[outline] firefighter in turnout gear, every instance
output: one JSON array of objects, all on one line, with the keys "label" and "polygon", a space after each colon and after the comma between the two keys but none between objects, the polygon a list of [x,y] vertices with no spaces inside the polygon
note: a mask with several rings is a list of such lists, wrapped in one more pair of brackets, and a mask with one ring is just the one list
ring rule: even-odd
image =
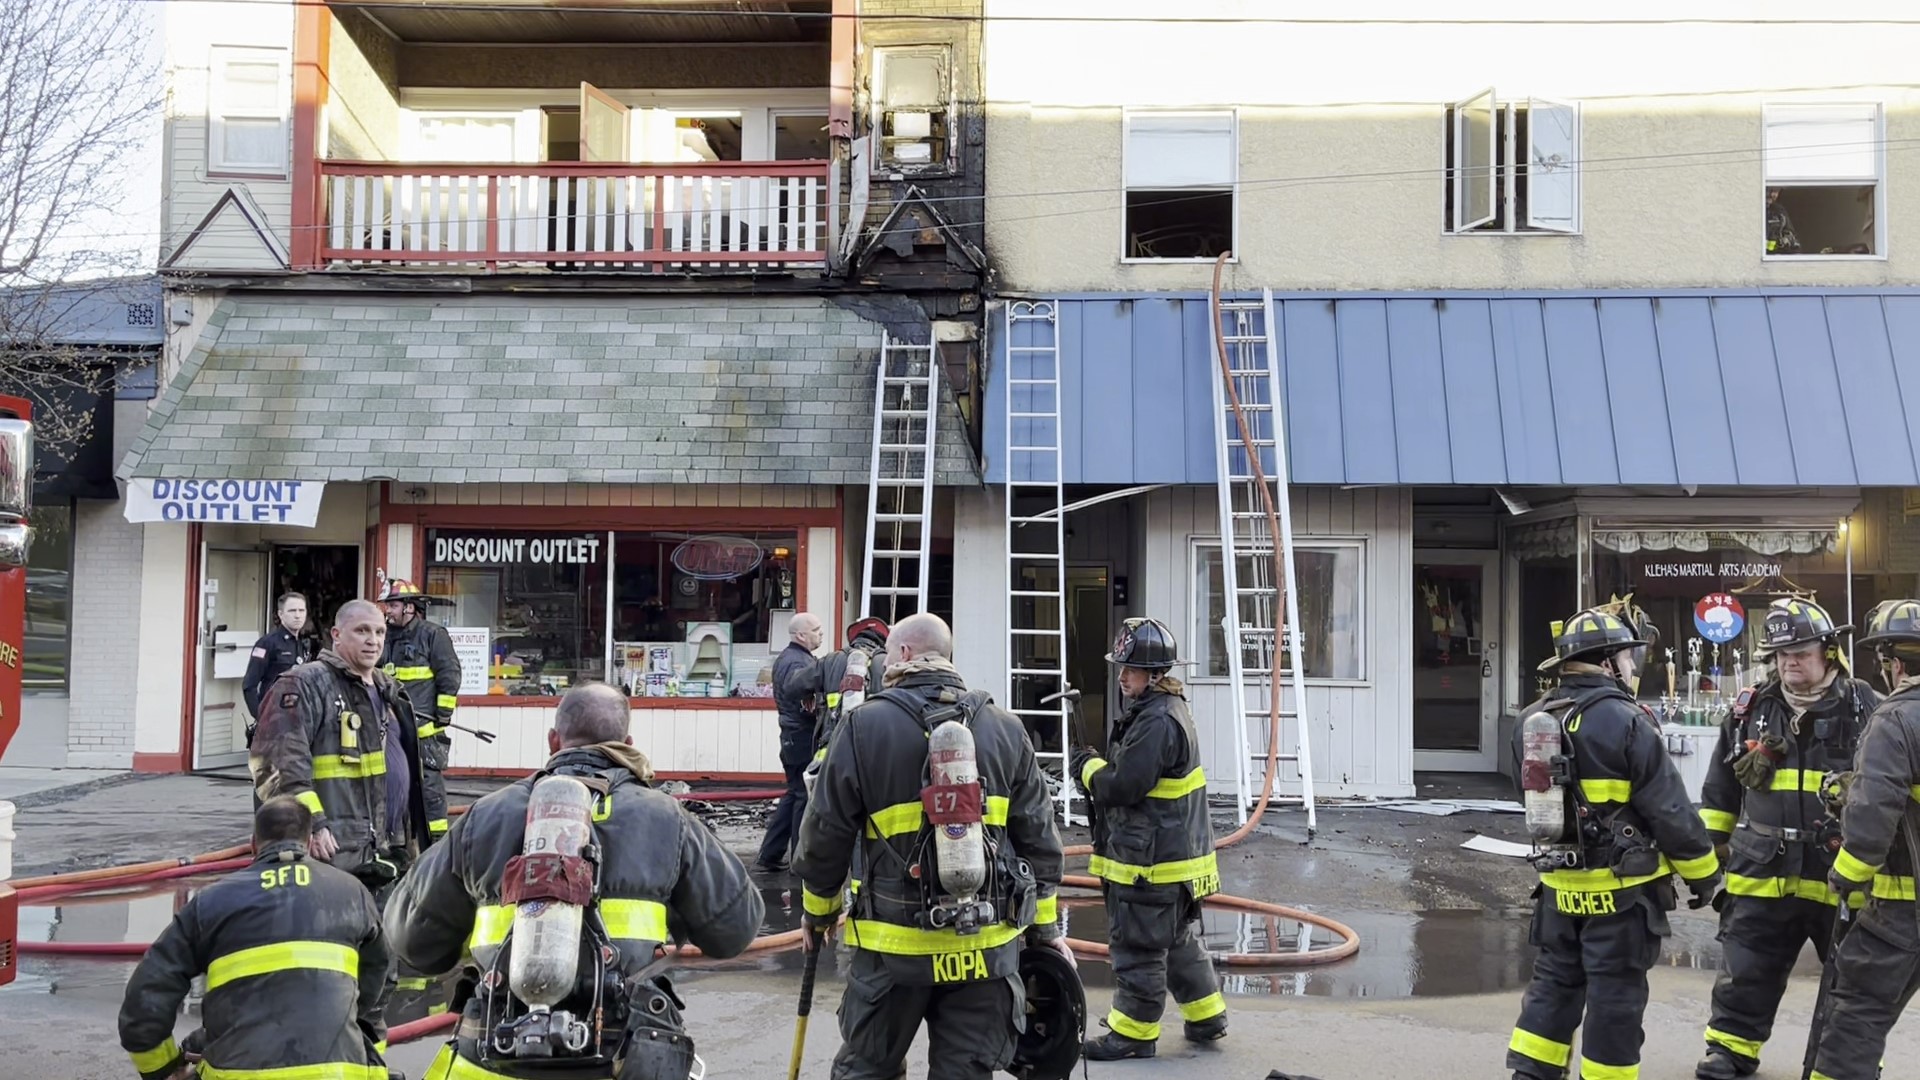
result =
[{"label": "firefighter in turnout gear", "polygon": [[868,617],[851,624],[846,630],[846,647],[821,659],[806,686],[816,697],[816,724],[813,738],[815,763],[824,760],[826,747],[840,719],[870,695],[881,690],[887,659],[888,625],[877,617]]},{"label": "firefighter in turnout gear", "polygon": [[[561,700],[547,741],[552,756],[536,774],[481,799],[418,862],[387,904],[385,928],[396,958],[424,972],[446,972],[464,965],[451,1006],[462,1018],[451,1039],[425,1071],[424,1080],[510,1080],[564,1076],[577,1080],[685,1080],[693,1066],[694,1046],[681,1021],[682,1002],[668,981],[649,970],[661,945],[689,941],[709,957],[734,958],[751,944],[765,915],[764,903],[740,860],[678,800],[654,788],[652,765],[632,744],[626,695],[601,683],[574,688]],[[546,791],[555,783],[579,794],[575,855],[545,830]],[[529,1033],[550,1023],[579,1041],[538,1042],[522,1054]],[[556,929],[556,913],[571,922],[571,930]],[[522,997],[536,988],[545,995],[537,1002]],[[544,983],[531,975],[560,972]]]},{"label": "firefighter in turnout gear", "polygon": [[430,844],[444,835],[449,827],[444,776],[452,743],[446,729],[453,719],[463,672],[447,629],[425,617],[429,598],[406,579],[390,579],[379,598],[390,624],[382,668],[405,688],[418,721],[417,735],[422,751],[429,832],[423,843]]},{"label": "firefighter in turnout gear", "polygon": [[1755,1073],[1778,1006],[1803,946],[1810,940],[1823,960],[1832,937],[1836,898],[1826,883],[1840,839],[1839,821],[1820,794],[1823,776],[1848,769],[1878,695],[1847,673],[1839,638],[1850,626],[1836,626],[1826,611],[1807,599],[1774,600],[1764,616],[1758,653],[1774,661],[1774,673],[1760,685],[1742,692],[1725,724],[1705,782],[1700,817],[1725,860],[1726,892],[1721,918],[1722,959],[1705,1036],[1708,1051],[1695,1070],[1699,1080],[1733,1080]]},{"label": "firefighter in turnout gear", "polygon": [[1555,627],[1555,653],[1539,669],[1558,673],[1560,686],[1522,712],[1520,774],[1540,879],[1529,937],[1538,954],[1505,1061],[1517,1080],[1563,1080],[1568,1072],[1575,1029],[1583,1029],[1580,1075],[1587,1080],[1638,1080],[1649,971],[1656,962],[1675,901],[1671,875],[1677,871],[1687,882],[1695,909],[1710,903],[1721,879],[1715,853],[1653,719],[1632,697],[1636,652],[1648,645],[1630,604],[1583,610]]},{"label": "firefighter in turnout gear", "polygon": [[952,633],[938,616],[922,613],[905,618],[889,634],[885,686],[847,714],[830,742],[805,815],[793,871],[802,879],[807,948],[815,950],[840,917],[856,847],[862,852],[864,873],[853,885],[852,909],[841,936],[854,949],[839,1015],[843,1044],[833,1062],[832,1080],[896,1080],[921,1022],[927,1024],[931,1080],[983,1080],[1012,1063],[1025,1018],[1024,987],[1017,974],[1023,940],[1068,956],[1055,896],[1064,861],[1044,778],[1020,721],[981,692],[967,690],[950,660]]},{"label": "firefighter in turnout gear", "polygon": [[[1843,795],[1842,842],[1827,883],[1853,913],[1854,924],[1834,946],[1832,985],[1815,1050],[1812,1080],[1873,1080],[1878,1074],[1888,1034],[1920,986],[1920,915],[1915,906],[1915,868],[1920,862],[1920,722],[1920,600],[1901,599],[1876,606],[1857,644],[1874,646],[1888,695],[1871,714],[1852,771],[1834,778]],[[1906,1075],[1901,1068],[1888,1075]]]},{"label": "firefighter in turnout gear", "polygon": [[1218,891],[1220,883],[1197,735],[1181,683],[1171,672],[1180,661],[1173,633],[1157,619],[1128,618],[1106,661],[1116,667],[1125,708],[1112,733],[1105,758],[1084,747],[1073,752],[1070,768],[1090,799],[1094,854],[1088,870],[1102,880],[1110,930],[1110,955],[1116,987],[1103,1036],[1088,1041],[1083,1052],[1089,1061],[1155,1057],[1166,995],[1170,990],[1181,1014],[1185,1039],[1200,1044],[1224,1038],[1227,1026],[1226,1005],[1198,930],[1202,898]]},{"label": "firefighter in turnout gear", "polygon": [[390,962],[374,900],[354,877],[308,857],[311,813],[296,800],[279,796],[264,803],[254,818],[253,863],[205,888],[187,902],[153,944],[128,981],[119,1018],[119,1037],[143,1080],[190,1076],[183,1050],[171,1036],[193,979],[203,974],[201,1077],[386,1078],[384,1007]]}]

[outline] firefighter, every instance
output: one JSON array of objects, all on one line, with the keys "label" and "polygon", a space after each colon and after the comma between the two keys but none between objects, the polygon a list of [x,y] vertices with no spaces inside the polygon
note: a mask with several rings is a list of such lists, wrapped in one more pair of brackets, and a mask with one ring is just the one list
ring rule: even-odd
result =
[{"label": "firefighter", "polygon": [[[1632,697],[1637,656],[1647,642],[1618,610],[1598,607],[1580,612],[1554,627],[1555,654],[1539,670],[1559,673],[1559,687],[1523,712],[1522,739],[1541,717],[1550,718],[1557,736],[1554,764],[1562,769],[1546,792],[1567,830],[1549,841],[1536,825],[1536,865],[1541,872],[1530,936],[1538,954],[1505,1061],[1517,1080],[1563,1080],[1569,1069],[1574,1032],[1583,1025],[1581,1076],[1630,1080],[1638,1077],[1649,971],[1657,959],[1675,901],[1671,875],[1677,871],[1687,883],[1695,909],[1710,903],[1720,881],[1717,857],[1653,719]],[[1523,756],[1522,782],[1538,763]],[[1534,818],[1536,800],[1529,788],[1529,818]]]},{"label": "firefighter", "polygon": [[813,739],[815,763],[824,760],[826,747],[840,719],[869,695],[881,689],[887,662],[889,628],[886,622],[876,617],[866,617],[846,627],[846,646],[820,660],[806,686],[815,694],[817,719]]},{"label": "firefighter", "polygon": [[333,648],[282,676],[267,693],[263,715],[251,749],[250,764],[260,799],[292,795],[313,814],[312,857],[358,876],[378,898],[392,885],[427,836],[415,718],[406,692],[378,668],[387,628],[379,607],[357,599],[341,606],[332,629]]},{"label": "firefighter", "polygon": [[186,1040],[201,1056],[200,1075],[207,1077],[386,1077],[384,1009],[390,960],[374,901],[355,878],[308,856],[313,816],[299,800],[283,796],[267,800],[254,816],[252,864],[197,892],[158,937],[129,979],[119,1017],[120,1040],[144,1080],[178,1080],[192,1075],[182,1049],[171,1036],[192,981],[204,973],[203,1030]]},{"label": "firefighter", "polygon": [[421,748],[429,832],[424,842],[429,845],[447,832],[448,820],[444,771],[448,763],[451,741],[446,729],[453,719],[463,672],[447,629],[425,617],[429,598],[407,579],[390,579],[380,597],[389,625],[386,650],[381,662],[384,670],[404,687],[418,722],[417,735]]},{"label": "firefighter", "polygon": [[[679,1000],[666,980],[645,973],[661,944],[688,940],[711,958],[737,957],[755,939],[765,906],[741,861],[678,801],[653,787],[653,771],[647,756],[632,745],[628,698],[602,683],[571,689],[558,707],[547,743],[552,756],[537,774],[478,800],[440,843],[425,852],[387,906],[386,930],[396,958],[424,972],[447,972],[466,962],[452,1005],[463,1016],[454,1038],[427,1067],[424,1080],[503,1080],[523,1076],[554,1076],[559,1068],[578,1080],[685,1080],[693,1048],[680,1024]],[[565,959],[581,956],[572,986],[558,988],[552,1012],[595,1017],[601,1037],[578,1048],[574,1057],[599,1056],[621,1067],[567,1062],[567,1052],[536,1058],[527,1067],[497,1055],[494,1025],[511,1006],[512,964],[522,962],[521,940],[505,948],[517,909],[507,898],[537,875],[507,874],[524,848],[533,788],[547,776],[576,777],[593,791],[592,840],[599,848],[576,885],[592,885],[593,925],[603,927],[612,955],[602,969],[583,940],[564,942]],[[530,957],[554,930],[531,935]],[[685,1057],[676,1074],[667,1064]]]},{"label": "firefighter", "polygon": [[1812,1080],[1871,1080],[1878,1075],[1888,1033],[1920,986],[1920,923],[1915,908],[1915,866],[1920,863],[1920,835],[1915,828],[1920,809],[1914,798],[1920,791],[1920,600],[1904,599],[1881,603],[1868,617],[1866,633],[1857,644],[1874,646],[1888,695],[1873,712],[1861,742],[1853,771],[1838,777],[1843,792],[1842,843],[1827,883],[1853,911],[1855,924],[1834,946],[1832,986],[1817,1044]]},{"label": "firefighter", "polygon": [[1836,898],[1826,884],[1840,825],[1817,790],[1823,774],[1848,768],[1878,695],[1846,672],[1839,636],[1852,627],[1835,625],[1825,609],[1807,599],[1774,600],[1764,616],[1758,653],[1772,660],[1775,672],[1757,687],[1740,695],[1724,727],[1705,782],[1700,817],[1725,859],[1727,893],[1721,915],[1722,959],[1705,1036],[1708,1051],[1695,1069],[1699,1080],[1730,1080],[1755,1073],[1778,1006],[1802,947],[1810,940],[1823,960],[1832,934]]},{"label": "firefighter", "polygon": [[1198,930],[1202,898],[1218,891],[1220,885],[1198,740],[1181,681],[1172,674],[1179,661],[1176,640],[1167,626],[1154,618],[1127,619],[1106,661],[1116,667],[1125,709],[1114,729],[1106,758],[1085,747],[1074,752],[1071,767],[1092,804],[1093,854],[1089,872],[1103,880],[1110,930],[1110,953],[1116,988],[1103,1037],[1087,1041],[1084,1054],[1092,1062],[1155,1057],[1166,995],[1170,989],[1182,1016],[1185,1039],[1202,1044],[1225,1037],[1227,1009]]},{"label": "firefighter", "polygon": [[[840,916],[856,847],[866,868],[856,886],[844,937],[854,950],[839,1015],[843,1043],[831,1067],[833,1080],[891,1080],[903,1076],[906,1054],[923,1020],[927,1023],[931,1080],[983,1080],[1012,1063],[1024,1016],[1024,987],[1017,976],[1022,940],[1068,955],[1055,897],[1064,861],[1043,776],[1020,721],[981,692],[968,690],[951,662],[952,633],[939,617],[922,612],[901,621],[888,635],[885,685],[847,714],[831,740],[802,824],[794,870],[802,881],[806,948],[817,950]],[[968,730],[978,781],[963,799],[936,778],[930,749]],[[978,893],[964,891],[967,868],[985,875]],[[950,813],[931,821],[922,796]]]},{"label": "firefighter", "polygon": [[254,736],[265,692],[286,671],[313,658],[302,632],[306,627],[308,614],[306,597],[297,592],[289,592],[280,596],[276,604],[277,626],[254,643],[243,682],[243,696],[249,715],[246,731],[249,744]]}]

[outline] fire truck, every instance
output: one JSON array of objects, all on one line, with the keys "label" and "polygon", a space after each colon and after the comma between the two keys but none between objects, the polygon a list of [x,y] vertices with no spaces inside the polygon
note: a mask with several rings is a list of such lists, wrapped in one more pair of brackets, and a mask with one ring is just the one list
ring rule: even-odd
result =
[{"label": "fire truck", "polygon": [[[31,535],[27,522],[34,480],[31,405],[23,399],[0,395],[0,755],[4,753],[20,723],[27,555]],[[5,883],[11,867],[0,866],[0,986],[12,982],[17,972],[17,903],[13,891]],[[0,832],[10,831],[10,822],[0,819]],[[11,845],[11,836],[0,837],[0,844]]]}]

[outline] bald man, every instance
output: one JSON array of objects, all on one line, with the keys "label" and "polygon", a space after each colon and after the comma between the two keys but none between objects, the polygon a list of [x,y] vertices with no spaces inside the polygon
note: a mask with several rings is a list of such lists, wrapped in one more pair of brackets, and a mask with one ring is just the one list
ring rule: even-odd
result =
[{"label": "bald man", "polygon": [[770,821],[753,870],[760,874],[785,874],[789,866],[789,855],[808,801],[804,774],[811,757],[816,714],[811,684],[819,666],[814,654],[824,642],[824,626],[820,618],[802,611],[794,616],[789,625],[790,642],[774,662],[772,680],[778,713],[780,762],[785,776],[786,792],[779,801]]},{"label": "bald man", "polygon": [[331,633],[331,644],[316,660],[297,666],[279,678],[262,698],[262,714],[251,748],[250,765],[261,800],[291,795],[312,813],[311,856],[357,876],[379,900],[403,871],[428,837],[416,719],[403,687],[378,669],[387,630],[384,612],[368,600],[353,600],[339,608]]}]

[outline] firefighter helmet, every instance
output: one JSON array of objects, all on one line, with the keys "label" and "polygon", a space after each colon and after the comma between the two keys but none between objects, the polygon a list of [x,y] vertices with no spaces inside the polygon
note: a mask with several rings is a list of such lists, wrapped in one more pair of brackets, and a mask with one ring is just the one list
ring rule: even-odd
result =
[{"label": "firefighter helmet", "polygon": [[1104,658],[1111,664],[1148,670],[1162,671],[1187,663],[1179,659],[1177,641],[1169,628],[1157,619],[1139,617],[1125,620],[1111,652]]},{"label": "firefighter helmet", "polygon": [[417,607],[424,609],[429,604],[429,598],[415,585],[405,578],[394,578],[388,580],[377,601],[383,603],[397,601],[410,603]]},{"label": "firefighter helmet", "polygon": [[890,628],[885,621],[877,617],[867,617],[856,621],[846,628],[846,640],[850,645],[864,633],[872,632],[883,642],[890,636]]},{"label": "firefighter helmet", "polygon": [[1835,646],[1839,634],[1852,629],[1850,625],[1836,625],[1825,609],[1810,600],[1798,598],[1782,598],[1771,602],[1763,618],[1760,641],[1756,650],[1761,657],[1786,648],[1812,642],[1824,642]]},{"label": "firefighter helmet", "polygon": [[1541,672],[1552,671],[1568,660],[1583,659],[1595,662],[1623,649],[1640,649],[1649,644],[1640,631],[1637,618],[1632,622],[1607,608],[1590,608],[1577,613],[1554,627],[1554,655],[1537,666]]},{"label": "firefighter helmet", "polygon": [[1920,599],[1896,599],[1882,602],[1873,608],[1866,620],[1866,634],[1856,640],[1858,645],[1870,645],[1920,644]]},{"label": "firefighter helmet", "polygon": [[1027,1011],[1025,1028],[1017,1040],[1010,1072],[1021,1080],[1066,1080],[1081,1057],[1086,1021],[1086,1005],[1083,987],[1074,966],[1052,947],[1030,946],[1020,952],[1017,971],[1024,985]]}]

